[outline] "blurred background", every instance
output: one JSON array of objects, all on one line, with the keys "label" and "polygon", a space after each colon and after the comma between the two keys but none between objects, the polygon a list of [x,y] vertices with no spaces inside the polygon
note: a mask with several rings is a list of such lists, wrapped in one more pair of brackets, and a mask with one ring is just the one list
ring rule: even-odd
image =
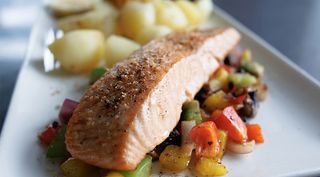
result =
[{"label": "blurred background", "polygon": [[[215,4],[223,9],[269,43],[318,80],[320,80],[320,0],[306,0],[308,1],[297,0],[214,0]],[[28,42],[29,35],[31,31],[32,26],[37,19],[37,15],[41,6],[41,0],[0,0],[0,94],[1,98],[0,103],[0,129],[7,110],[19,70],[23,61]]]}]

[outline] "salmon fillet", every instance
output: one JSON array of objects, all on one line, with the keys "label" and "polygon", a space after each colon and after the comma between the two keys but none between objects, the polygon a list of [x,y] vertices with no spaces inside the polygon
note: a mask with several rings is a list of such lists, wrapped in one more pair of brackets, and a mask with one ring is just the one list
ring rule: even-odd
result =
[{"label": "salmon fillet", "polygon": [[67,148],[72,156],[85,162],[106,169],[133,170],[145,155],[166,139],[179,121],[183,103],[187,100],[191,100],[219,65],[218,60],[223,60],[227,54],[240,41],[240,34],[233,28],[206,30],[197,30],[186,32],[177,32],[155,40],[135,52],[124,61],[118,64],[109,71],[90,88],[81,99],[79,105],[76,109],[68,124],[66,135]]}]

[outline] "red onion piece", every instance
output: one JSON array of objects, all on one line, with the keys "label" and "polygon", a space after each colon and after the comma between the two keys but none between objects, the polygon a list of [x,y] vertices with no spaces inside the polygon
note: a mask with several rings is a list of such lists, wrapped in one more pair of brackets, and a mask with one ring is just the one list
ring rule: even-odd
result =
[{"label": "red onion piece", "polygon": [[253,139],[252,141],[246,142],[242,144],[239,144],[232,141],[228,141],[227,144],[227,149],[231,151],[232,152],[239,154],[245,154],[249,153],[253,151],[255,145],[255,141]]},{"label": "red onion piece", "polygon": [[195,126],[196,126],[196,122],[193,120],[191,121],[181,121],[181,132],[182,146],[190,144],[194,144],[189,135],[191,129]]},{"label": "red onion piece", "polygon": [[59,113],[59,118],[63,123],[67,124],[73,113],[73,112],[78,105],[79,103],[73,100],[69,99],[65,99]]}]

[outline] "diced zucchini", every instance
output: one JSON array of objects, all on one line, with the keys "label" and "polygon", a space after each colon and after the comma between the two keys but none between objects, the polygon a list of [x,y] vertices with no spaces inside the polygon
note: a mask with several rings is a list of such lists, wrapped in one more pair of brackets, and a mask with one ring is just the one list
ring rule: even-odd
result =
[{"label": "diced zucchini", "polygon": [[202,119],[200,109],[199,102],[197,100],[193,100],[189,102],[186,102],[183,106],[182,116],[182,120],[189,121],[195,120],[196,122],[196,124],[198,124],[202,122]]},{"label": "diced zucchini", "polygon": [[256,62],[251,61],[247,61],[245,60],[243,61],[242,61],[240,66],[241,68],[242,69],[258,77],[261,77],[263,74],[264,69],[263,66]]},{"label": "diced zucchini", "polygon": [[95,68],[95,69],[91,71],[90,78],[90,84],[92,84],[96,82],[107,70],[105,67],[99,67]]},{"label": "diced zucchini", "polygon": [[150,156],[146,156],[140,163],[134,171],[117,171],[125,177],[149,177],[151,173],[152,157]]},{"label": "diced zucchini", "polygon": [[226,98],[225,99],[226,95],[223,91],[219,91],[215,93],[206,98],[206,99],[203,104],[204,108],[205,109],[210,112],[212,112],[217,109],[222,109],[226,107],[230,104]]},{"label": "diced zucchini", "polygon": [[93,176],[93,174],[96,168],[81,161],[77,159],[73,158],[69,158],[68,160],[64,162],[61,166],[62,174],[63,172],[64,177],[88,177]]},{"label": "diced zucchini", "polygon": [[48,157],[46,158],[64,158],[67,154],[67,152],[65,142],[65,134],[66,128],[67,127],[63,126],[61,128],[60,127],[56,136],[53,140],[51,144],[49,145],[46,156]]},{"label": "diced zucchini", "polygon": [[234,74],[230,74],[229,77],[229,82],[233,83],[235,86],[242,87],[247,87],[253,85],[257,83],[257,81],[256,77],[253,76],[249,74],[245,73],[246,74],[242,73],[236,73]]}]

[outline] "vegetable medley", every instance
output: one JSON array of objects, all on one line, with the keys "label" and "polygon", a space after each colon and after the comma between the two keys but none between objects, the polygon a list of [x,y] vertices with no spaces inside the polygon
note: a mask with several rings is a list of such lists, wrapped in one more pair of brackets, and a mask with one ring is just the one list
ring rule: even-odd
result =
[{"label": "vegetable medley", "polygon": [[[260,102],[266,99],[267,87],[262,81],[263,73],[263,67],[258,63],[253,61],[250,50],[241,51],[240,47],[236,47],[224,61],[210,79],[197,94],[194,100],[186,102],[183,106],[180,121],[176,127],[165,141],[156,147],[149,153],[145,157],[134,171],[110,171],[91,166],[71,157],[67,151],[64,141],[64,136],[67,123],[78,103],[72,100],[66,99],[63,104],[59,115],[60,123],[54,122],[50,125],[39,136],[39,140],[47,149],[47,159],[61,159],[61,171],[65,177],[86,177],[90,176],[107,177],[149,177],[151,172],[152,161],[159,161],[161,165],[162,170],[168,172],[180,172],[187,169],[191,170],[193,174],[204,177],[207,176],[222,176],[227,174],[227,169],[222,162],[224,154],[230,152],[238,154],[243,154],[253,152],[255,144],[265,143],[260,124],[249,123],[256,114]],[[107,70],[103,68],[97,68],[91,72],[91,83],[93,83]]]}]

